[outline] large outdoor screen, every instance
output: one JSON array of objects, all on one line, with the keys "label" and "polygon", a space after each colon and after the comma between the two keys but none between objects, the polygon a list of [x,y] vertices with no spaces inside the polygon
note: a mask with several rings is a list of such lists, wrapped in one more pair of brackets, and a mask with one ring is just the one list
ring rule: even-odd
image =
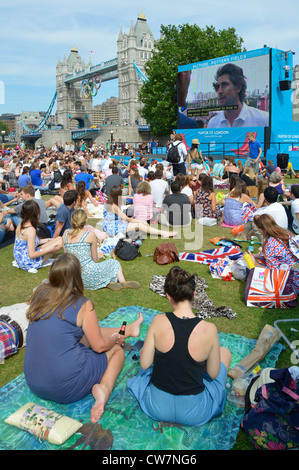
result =
[{"label": "large outdoor screen", "polygon": [[177,89],[178,93],[178,129],[207,128],[211,129],[241,127],[269,127],[270,103],[270,56],[268,47],[256,50],[178,67]]}]

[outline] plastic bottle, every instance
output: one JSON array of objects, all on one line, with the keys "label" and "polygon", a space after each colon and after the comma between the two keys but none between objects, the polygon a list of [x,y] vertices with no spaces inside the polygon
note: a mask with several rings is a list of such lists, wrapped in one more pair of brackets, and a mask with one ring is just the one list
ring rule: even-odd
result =
[{"label": "plastic bottle", "polygon": [[249,268],[250,269],[256,268],[255,267],[255,265],[251,257],[248,253],[245,253],[244,256],[245,261],[246,261]]},{"label": "plastic bottle", "polygon": [[248,249],[249,252],[253,252],[254,250],[254,244],[253,237],[251,237],[250,243]]}]

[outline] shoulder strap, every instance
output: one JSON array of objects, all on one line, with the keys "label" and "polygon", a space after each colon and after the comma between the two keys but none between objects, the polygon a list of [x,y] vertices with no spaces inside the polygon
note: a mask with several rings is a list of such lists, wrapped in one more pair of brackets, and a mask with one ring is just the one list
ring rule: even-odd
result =
[{"label": "shoulder strap", "polygon": [[85,231],[87,232],[83,233],[82,238],[81,236],[80,242],[83,242],[87,236],[88,234],[89,236],[90,231]]},{"label": "shoulder strap", "polygon": [[67,243],[67,236],[70,230],[71,229],[67,229],[65,232],[65,243]]}]

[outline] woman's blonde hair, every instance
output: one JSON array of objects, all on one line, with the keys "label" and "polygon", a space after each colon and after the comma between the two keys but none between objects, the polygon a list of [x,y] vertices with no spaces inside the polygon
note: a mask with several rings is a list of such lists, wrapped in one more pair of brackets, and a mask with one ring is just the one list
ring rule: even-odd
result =
[{"label": "woman's blonde hair", "polygon": [[[35,290],[30,299],[30,305],[26,315],[30,323],[43,319],[49,319],[57,309],[58,318],[63,318],[63,312],[69,307],[77,302],[81,297],[85,298],[83,294],[84,290],[81,272],[81,266],[78,258],[74,255],[70,253],[66,253],[56,258],[51,266],[49,274],[48,281],[40,284]],[[79,312],[81,305],[77,307]]]},{"label": "woman's blonde hair", "polygon": [[245,168],[243,172],[243,174],[245,174],[249,176],[249,178],[255,180],[255,174],[252,168],[253,167],[248,167],[250,166],[246,167]]},{"label": "woman's blonde hair", "polygon": [[258,191],[258,197],[262,194],[263,194],[265,189],[269,186],[269,179],[264,177],[259,180],[257,185]]},{"label": "woman's blonde hair", "polygon": [[147,195],[151,194],[151,187],[149,183],[145,181],[143,181],[139,183],[136,189],[136,193],[139,194]]},{"label": "woman's blonde hair", "polygon": [[190,184],[190,182],[192,182],[194,178],[195,177],[191,174],[188,174],[185,179],[184,187],[187,186],[191,185]]},{"label": "woman's blonde hair", "polygon": [[70,237],[73,238],[81,231],[86,224],[88,218],[86,213],[83,209],[79,209],[74,211],[71,217],[71,220],[72,228],[69,232]]}]

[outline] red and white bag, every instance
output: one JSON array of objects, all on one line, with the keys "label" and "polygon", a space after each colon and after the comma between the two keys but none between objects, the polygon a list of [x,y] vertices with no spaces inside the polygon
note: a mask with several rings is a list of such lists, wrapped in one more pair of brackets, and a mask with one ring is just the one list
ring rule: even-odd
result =
[{"label": "red and white bag", "polygon": [[271,308],[294,308],[297,304],[297,296],[294,289],[293,282],[293,270],[271,269],[263,268],[255,267],[257,268],[251,269],[246,281],[245,296],[245,302],[248,307]]}]

